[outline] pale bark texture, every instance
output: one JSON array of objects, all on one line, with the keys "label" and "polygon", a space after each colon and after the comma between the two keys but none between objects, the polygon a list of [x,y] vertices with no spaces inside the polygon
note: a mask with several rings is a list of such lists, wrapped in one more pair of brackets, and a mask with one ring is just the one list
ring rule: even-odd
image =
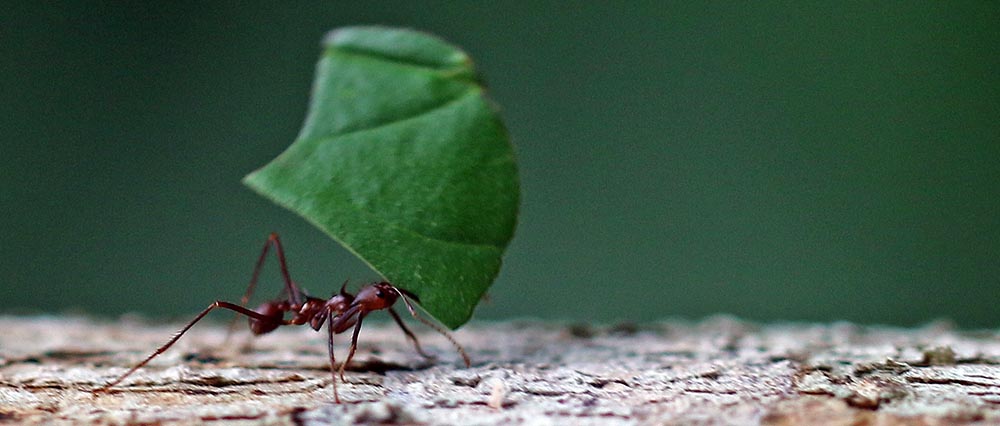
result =
[{"label": "pale bark texture", "polygon": [[[473,360],[467,369],[449,343],[431,330],[414,325],[426,350],[440,356],[434,362],[421,358],[392,322],[364,324],[355,361],[348,367],[347,382],[338,384],[343,404],[334,404],[325,335],[306,328],[282,329],[252,341],[244,330],[225,343],[226,327],[218,323],[197,324],[179,343],[108,393],[89,392],[125,371],[171,337],[180,324],[155,324],[133,318],[112,322],[73,317],[0,317],[0,423],[23,424],[308,424],[601,425],[664,424],[888,425],[903,424],[1000,424],[1000,332],[962,332],[942,322],[914,329],[855,326],[847,323],[757,325],[721,316],[698,322],[669,321],[644,325],[570,325],[531,321],[471,324],[455,334]],[[337,335],[338,360],[345,356],[350,334]]]}]

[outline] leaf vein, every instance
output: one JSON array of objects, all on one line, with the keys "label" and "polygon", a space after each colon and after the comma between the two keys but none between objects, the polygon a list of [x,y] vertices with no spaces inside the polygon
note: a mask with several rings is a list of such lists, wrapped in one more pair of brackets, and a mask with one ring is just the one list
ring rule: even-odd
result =
[{"label": "leaf vein", "polygon": [[376,122],[360,128],[349,128],[317,139],[316,143],[321,144],[337,138],[363,132],[377,130],[407,121],[418,119],[449,107],[453,104],[457,103],[471,94],[476,95],[476,89],[470,89],[437,105],[418,111],[406,116],[394,118],[384,122]]}]

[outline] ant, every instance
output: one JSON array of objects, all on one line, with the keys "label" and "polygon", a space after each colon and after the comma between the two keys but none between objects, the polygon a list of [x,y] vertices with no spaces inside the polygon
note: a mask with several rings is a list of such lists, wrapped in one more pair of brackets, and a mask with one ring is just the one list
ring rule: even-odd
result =
[{"label": "ant", "polygon": [[[398,313],[392,307],[397,300],[402,300],[411,316],[445,336],[455,347],[463,359],[467,368],[472,364],[463,347],[443,328],[419,315],[408,299],[420,302],[416,295],[384,281],[364,286],[354,296],[346,291],[347,280],[343,283],[339,291],[326,300],[309,296],[291,280],[282,246],[278,234],[272,232],[266,242],[255,266],[249,285],[239,304],[218,300],[211,304],[180,330],[168,341],[141,362],[116,379],[93,391],[97,393],[107,391],[147,364],[154,358],[167,350],[196,323],[217,307],[238,313],[229,330],[231,334],[236,319],[241,315],[248,317],[250,330],[255,335],[266,334],[282,326],[307,324],[316,331],[327,325],[330,370],[333,377],[333,391],[336,403],[341,403],[337,389],[337,375],[344,382],[344,369],[354,356],[363,319],[373,311],[386,310],[421,356],[430,359],[434,357],[423,351],[416,337],[405,324]],[[272,246],[275,250],[285,284],[284,292],[286,297],[264,302],[254,310],[245,308],[255,289],[261,269]],[[334,335],[345,332],[353,326],[353,335],[346,360],[336,370],[333,341]],[[291,317],[286,319],[286,313],[291,313]]]}]

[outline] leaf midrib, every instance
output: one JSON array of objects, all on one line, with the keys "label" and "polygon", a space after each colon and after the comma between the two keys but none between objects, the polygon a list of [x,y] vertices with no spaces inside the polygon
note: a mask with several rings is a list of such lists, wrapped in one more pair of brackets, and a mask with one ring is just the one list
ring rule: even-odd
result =
[{"label": "leaf midrib", "polygon": [[[469,95],[478,95],[479,89],[471,86],[468,90],[461,92],[455,97],[448,99],[441,103],[409,115],[393,119],[383,122],[374,123],[368,126],[359,128],[348,129],[344,131],[335,132],[326,136],[312,139],[318,144],[324,143],[328,140],[351,135],[368,131],[373,131],[404,122],[421,118],[424,116],[432,114],[439,110],[445,109]],[[306,142],[298,139],[296,143],[301,141]]]}]

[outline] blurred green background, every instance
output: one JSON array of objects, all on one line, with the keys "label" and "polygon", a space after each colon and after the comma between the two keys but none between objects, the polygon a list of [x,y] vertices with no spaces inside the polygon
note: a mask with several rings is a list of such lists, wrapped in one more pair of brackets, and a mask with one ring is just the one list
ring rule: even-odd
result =
[{"label": "blurred green background", "polygon": [[[0,198],[0,312],[81,311],[107,316],[131,311],[185,318],[218,298],[238,301],[267,232],[279,231],[286,244],[293,278],[316,295],[329,294],[348,276],[357,283],[376,278],[363,264],[296,215],[274,206],[240,185],[239,178],[278,155],[294,138],[303,118],[321,38],[327,30],[344,25],[381,24],[428,30],[464,48],[475,58],[505,116],[519,155],[523,194],[520,224],[501,275],[476,318],[494,319],[525,316],[611,322],[730,313],[756,320],[842,320],[910,325],[947,317],[966,327],[1000,326],[1000,8],[995,2],[808,3],[734,2],[618,3],[588,2],[456,3],[154,2],[134,4],[6,2],[0,14]],[[269,268],[263,296],[278,292],[278,273]]]}]

